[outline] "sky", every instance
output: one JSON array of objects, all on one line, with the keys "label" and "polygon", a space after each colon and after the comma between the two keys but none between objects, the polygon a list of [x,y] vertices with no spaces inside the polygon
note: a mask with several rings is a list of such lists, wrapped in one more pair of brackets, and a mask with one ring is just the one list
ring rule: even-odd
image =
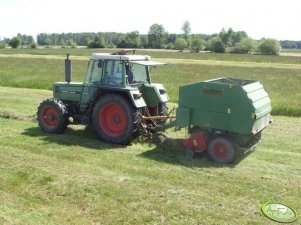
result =
[{"label": "sky", "polygon": [[185,21],[189,22],[193,33],[211,34],[220,32],[222,28],[227,29],[231,27],[234,31],[246,31],[249,36],[255,39],[268,38],[275,38],[279,40],[301,40],[301,0],[211,0],[207,1],[201,0],[168,1],[160,0],[153,0],[149,1],[141,0],[86,0],[82,1],[68,0],[0,0],[0,39],[6,37],[10,38],[17,35],[17,33],[31,35],[35,38],[38,33],[98,32],[120,32],[124,33],[134,31],[138,31],[142,34],[147,34],[150,26],[155,23],[162,24],[168,33],[182,33],[181,27]]}]

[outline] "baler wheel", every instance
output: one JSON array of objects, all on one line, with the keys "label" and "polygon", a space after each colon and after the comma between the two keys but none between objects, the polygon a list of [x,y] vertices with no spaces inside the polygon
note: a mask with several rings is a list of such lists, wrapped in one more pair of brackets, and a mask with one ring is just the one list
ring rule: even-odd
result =
[{"label": "baler wheel", "polygon": [[238,148],[230,138],[223,136],[216,136],[218,137],[214,137],[210,142],[208,148],[208,153],[211,159],[216,162],[226,164],[234,162],[235,158],[236,158],[237,150]]},{"label": "baler wheel", "polygon": [[136,118],[137,114],[136,110],[127,99],[120,95],[113,94],[109,94],[101,97],[96,104],[93,111],[93,123],[98,136],[100,139],[110,143],[117,144],[127,144],[134,138],[137,131],[138,122]]},{"label": "baler wheel", "polygon": [[60,101],[56,99],[52,98],[44,100],[40,105],[39,105],[37,113],[37,118],[39,125],[42,130],[47,132],[50,133],[60,133],[64,132],[68,124],[68,116],[66,106]]}]

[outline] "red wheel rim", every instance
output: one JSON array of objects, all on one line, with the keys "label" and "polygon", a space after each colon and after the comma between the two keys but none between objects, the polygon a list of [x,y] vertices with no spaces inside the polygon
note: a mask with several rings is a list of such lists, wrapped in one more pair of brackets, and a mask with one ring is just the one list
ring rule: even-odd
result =
[{"label": "red wheel rim", "polygon": [[56,127],[58,125],[59,121],[59,117],[58,113],[56,109],[50,106],[46,107],[42,110],[42,120],[45,126],[49,128]]},{"label": "red wheel rim", "polygon": [[119,105],[114,103],[109,103],[104,106],[100,109],[98,117],[99,125],[105,134],[112,137],[116,137],[120,135],[125,131],[127,122],[125,110]]},{"label": "red wheel rim", "polygon": [[215,156],[220,159],[225,159],[227,158],[229,153],[229,149],[227,145],[224,143],[218,143],[214,145],[214,150],[213,148],[214,154]]}]

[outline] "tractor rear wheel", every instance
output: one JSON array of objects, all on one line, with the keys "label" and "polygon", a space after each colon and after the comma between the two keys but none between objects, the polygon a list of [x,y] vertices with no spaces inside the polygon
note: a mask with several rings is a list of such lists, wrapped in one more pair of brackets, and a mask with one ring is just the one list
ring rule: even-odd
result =
[{"label": "tractor rear wheel", "polygon": [[42,130],[47,132],[50,133],[60,133],[64,132],[68,124],[68,116],[66,107],[62,102],[57,100],[58,99],[51,98],[47,99],[40,103],[37,113],[37,118],[39,125]]},{"label": "tractor rear wheel", "polygon": [[225,164],[234,162],[235,158],[236,158],[237,150],[238,149],[234,142],[227,137],[223,136],[216,136],[218,137],[214,137],[210,142],[208,148],[208,153],[211,159],[216,162]]},{"label": "tractor rear wheel", "polygon": [[102,96],[95,106],[93,112],[93,124],[97,133],[98,137],[104,141],[115,144],[128,144],[135,136],[137,134],[138,124],[139,123],[137,115],[138,110],[134,109],[129,101],[120,95],[110,94],[108,95]]},{"label": "tractor rear wheel", "polygon": [[159,103],[158,106],[158,114],[161,116],[167,116],[168,114],[168,108],[166,104],[166,102],[161,102],[163,103]]}]

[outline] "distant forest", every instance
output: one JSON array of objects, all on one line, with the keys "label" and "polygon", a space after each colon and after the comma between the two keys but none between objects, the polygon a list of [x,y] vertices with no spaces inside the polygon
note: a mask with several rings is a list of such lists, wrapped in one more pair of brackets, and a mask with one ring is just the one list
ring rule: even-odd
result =
[{"label": "distant forest", "polygon": [[281,47],[287,49],[301,49],[301,41],[297,41],[283,40],[285,41],[280,41]]},{"label": "distant forest", "polygon": [[101,32],[97,33],[93,32],[83,33],[42,33],[38,34],[35,41],[33,37],[29,35],[19,34],[12,39],[5,38],[1,41],[0,48],[9,45],[13,47],[24,46],[30,46],[35,49],[38,45],[48,47],[55,46],[70,47],[75,48],[78,46],[86,46],[90,48],[133,48],[174,49],[182,51],[187,49],[193,52],[197,52],[204,50],[221,53],[227,52],[234,53],[251,53],[253,52],[263,54],[279,54],[280,48],[293,49],[301,49],[301,41],[292,41],[288,40],[280,41],[273,39],[267,39],[255,40],[249,37],[245,31],[235,31],[230,27],[227,31],[223,28],[220,32],[211,35],[201,34],[192,34],[190,24],[186,20],[181,29],[183,33],[180,34],[168,33],[166,29],[160,24],[154,24],[150,26],[147,34],[141,34],[137,31],[127,33],[107,32]]},{"label": "distant forest", "polygon": [[[147,40],[147,34],[140,34],[137,32],[132,32],[127,34],[121,33],[112,32],[100,33],[88,32],[90,33],[54,33],[50,34],[42,33],[38,34],[36,38],[38,44],[42,46],[48,46],[52,45],[59,46],[72,46],[73,43],[79,46],[87,46],[99,35],[103,37],[103,41],[109,47],[113,45],[113,47],[128,48],[134,47],[135,48],[150,48],[149,44]],[[280,43],[281,47],[287,49],[301,49],[301,41],[285,40],[281,40]],[[166,39],[165,39],[163,47],[171,48],[175,41],[178,36],[181,36],[181,34],[168,34]],[[34,42],[34,38],[29,35],[25,35],[19,34],[17,35],[21,42],[21,45],[30,45]],[[198,37],[204,40],[209,40],[212,35],[200,34],[192,34],[193,37]],[[131,37],[128,36],[134,36],[134,40],[132,41],[125,40]],[[10,40],[9,38],[4,38],[4,42],[8,44]],[[138,34],[140,38],[140,42],[135,40]]]}]

